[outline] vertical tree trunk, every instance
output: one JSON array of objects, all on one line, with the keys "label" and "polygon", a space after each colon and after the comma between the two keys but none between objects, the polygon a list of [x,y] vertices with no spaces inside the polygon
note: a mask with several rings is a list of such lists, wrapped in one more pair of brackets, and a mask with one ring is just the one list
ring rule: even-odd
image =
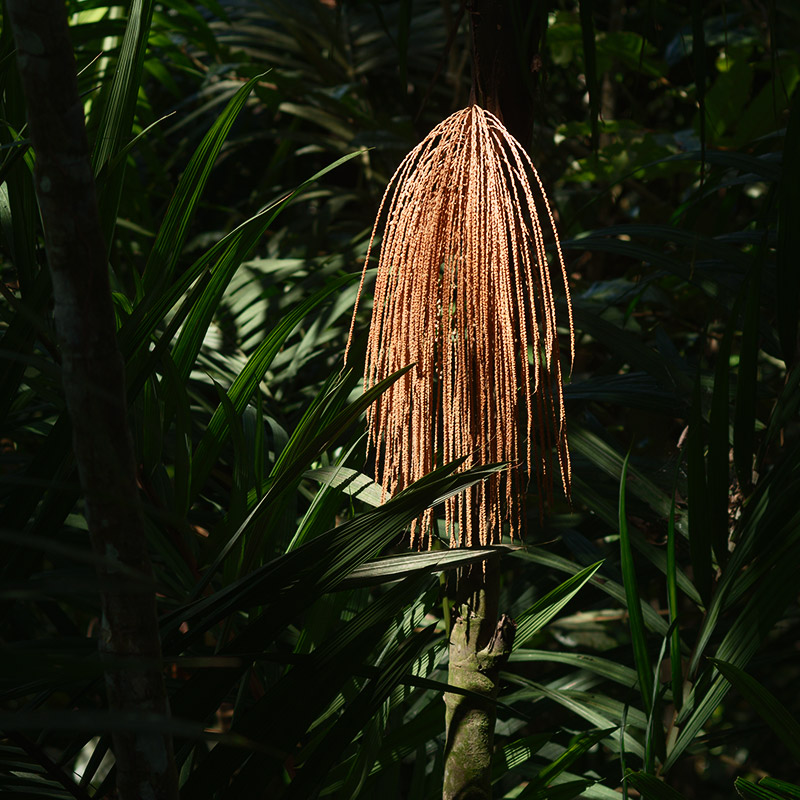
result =
[{"label": "vertical tree trunk", "polygon": [[515,624],[504,614],[498,622],[499,560],[493,557],[483,565],[466,568],[459,577],[459,599],[463,598],[452,626],[450,638],[448,684],[472,692],[470,696],[447,692],[444,697],[446,708],[445,772],[443,786],[443,800],[488,800],[491,796],[491,769],[499,672],[510,653],[515,631]]},{"label": "vertical tree trunk", "polygon": [[[459,571],[455,613],[450,638],[448,683],[471,692],[470,696],[446,692],[446,735],[443,800],[489,800],[491,796],[491,769],[499,672],[510,653],[516,625],[504,613],[498,622],[499,560],[491,559],[481,566]],[[538,0],[469,0],[472,36],[472,100],[498,116],[512,135],[526,147],[530,144],[533,127],[532,94],[541,65],[539,50],[546,30],[548,5]],[[513,26],[522,19],[529,22],[530,39],[521,42]]]},{"label": "vertical tree trunk", "polygon": [[[65,396],[73,427],[74,450],[83,492],[92,547],[105,561],[99,569],[103,615],[100,648],[106,662],[106,686],[111,710],[168,715],[168,705],[161,667],[161,655],[153,582],[136,482],[132,441],[127,421],[124,367],[117,345],[104,242],[102,238],[94,184],[64,0],[6,0],[17,48],[17,61],[26,98],[29,132],[36,158],[35,187],[44,228],[47,257],[52,279]],[[170,735],[122,733],[113,735],[119,793],[124,800],[178,798],[177,781]]]},{"label": "vertical tree trunk", "polygon": [[[542,66],[540,51],[546,33],[548,4],[541,0],[468,0],[472,35],[472,99],[482,107],[499,117],[511,134],[527,149],[530,144],[533,127],[533,100],[537,82]],[[523,41],[520,29],[529,31],[528,39]]]}]

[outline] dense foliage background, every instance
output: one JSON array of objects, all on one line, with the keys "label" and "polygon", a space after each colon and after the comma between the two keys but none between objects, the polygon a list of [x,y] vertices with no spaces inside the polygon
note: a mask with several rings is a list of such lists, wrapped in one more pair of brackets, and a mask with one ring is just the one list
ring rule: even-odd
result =
[{"label": "dense foliage background", "polygon": [[[449,0],[275,0],[186,2],[70,0],[71,26],[103,218],[151,553],[154,561],[173,721],[106,714],[97,651],[98,595],[60,385],[60,364],[21,93],[8,25],[0,36],[0,271],[0,471],[2,514],[0,790],[37,797],[105,796],[114,782],[108,735],[114,727],[146,732],[172,725],[184,797],[433,798],[440,792],[448,609],[443,569],[483,554],[439,551],[416,557],[404,553],[402,530],[421,510],[476,478],[442,470],[385,505],[369,474],[357,364],[368,324],[368,301],[356,319],[355,373],[341,367],[363,256],[383,189],[401,158],[431,127],[469,99],[468,13]],[[610,2],[516,3],[519,72],[537,115],[529,150],[555,207],[572,279],[578,346],[567,394],[575,493],[542,522],[532,495],[528,537],[503,559],[502,604],[520,623],[498,711],[497,798],[701,798],[800,797],[800,722],[797,583],[800,546],[797,325],[800,296],[800,8],[791,0],[630,4]],[[547,15],[546,44],[532,53],[526,33]]]}]

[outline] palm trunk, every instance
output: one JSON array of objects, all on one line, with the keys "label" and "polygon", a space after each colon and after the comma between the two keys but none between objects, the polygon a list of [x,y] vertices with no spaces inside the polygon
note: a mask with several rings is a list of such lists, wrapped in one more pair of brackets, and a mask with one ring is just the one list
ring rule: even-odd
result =
[{"label": "palm trunk", "polygon": [[485,569],[480,565],[463,570],[459,576],[458,595],[465,600],[457,604],[457,612],[451,630],[450,639],[448,684],[472,693],[468,695],[449,693],[444,694],[446,727],[445,768],[443,786],[443,800],[488,800],[491,796],[491,769],[499,673],[510,653],[516,626],[505,614],[497,622],[499,583],[499,558],[486,561]]},{"label": "palm trunk", "polygon": [[[530,144],[533,128],[533,104],[542,65],[541,49],[546,32],[549,4],[540,0],[468,0],[472,35],[472,99],[480,105],[500,118],[509,132],[527,149]],[[522,42],[518,35],[520,26],[529,33],[528,41]]]},{"label": "palm trunk", "polygon": [[[489,559],[484,566],[461,571],[455,617],[450,635],[448,684],[472,692],[468,695],[445,693],[446,737],[443,800],[489,800],[491,796],[491,765],[500,670],[507,660],[514,639],[515,625],[505,613],[498,619],[499,579],[499,559]],[[469,5],[472,33],[472,99],[501,119],[511,134],[526,147],[530,143],[533,127],[532,98],[541,63],[539,50],[547,25],[547,5],[538,1],[521,3],[516,0],[471,0]],[[531,35],[524,52],[519,51],[514,26],[520,15],[525,15]],[[512,14],[511,5],[516,2],[518,14]]]},{"label": "palm trunk", "polygon": [[[105,248],[101,231],[96,196],[64,0],[6,0],[17,48],[17,62],[26,99],[29,133],[36,157],[35,186],[44,229],[47,258],[52,280],[65,398],[73,429],[73,443],[93,549],[103,560],[98,572],[102,598],[103,621],[99,645],[106,664],[106,688],[111,711],[166,716],[168,705],[161,667],[161,652],[152,575],[136,481],[134,453],[127,417],[124,366],[117,344]],[[119,795],[124,800],[147,797],[156,800],[174,800],[178,793],[171,737],[167,734],[126,732],[113,735]]]}]

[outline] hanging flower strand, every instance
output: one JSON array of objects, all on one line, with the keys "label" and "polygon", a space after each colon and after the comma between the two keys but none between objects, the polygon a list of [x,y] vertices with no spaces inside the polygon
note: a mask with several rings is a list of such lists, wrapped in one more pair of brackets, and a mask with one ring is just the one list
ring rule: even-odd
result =
[{"label": "hanging flower strand", "polygon": [[[390,387],[367,412],[370,440],[376,454],[376,479],[392,495],[434,469],[438,453],[441,464],[466,456],[465,467],[507,461],[511,467],[445,503],[445,519],[452,546],[499,543],[504,520],[513,536],[520,531],[525,512],[522,464],[536,478],[540,498],[551,502],[555,451],[561,482],[568,496],[570,475],[554,300],[541,217],[553,237],[567,303],[571,364],[574,357],[574,333],[566,270],[552,214],[541,180],[526,152],[492,113],[473,105],[446,118],[405,158],[387,186],[370,240],[360,293],[376,232],[385,207],[387,215],[377,274],[364,377],[365,390],[411,362],[416,366]],[[421,546],[430,533],[430,510],[412,528],[412,545]],[[347,347],[349,352],[355,320],[355,310]]]}]

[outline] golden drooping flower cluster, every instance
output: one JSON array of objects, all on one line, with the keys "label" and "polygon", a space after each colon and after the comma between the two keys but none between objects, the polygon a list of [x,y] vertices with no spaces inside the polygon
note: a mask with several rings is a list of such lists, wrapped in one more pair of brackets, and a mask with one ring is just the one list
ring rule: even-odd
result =
[{"label": "golden drooping flower cluster", "polygon": [[[416,366],[392,385],[368,411],[369,436],[376,454],[376,479],[392,495],[440,465],[465,456],[464,467],[509,461],[510,467],[446,503],[445,518],[452,546],[499,542],[505,519],[512,536],[520,530],[525,510],[524,464],[530,477],[535,473],[541,500],[551,501],[555,457],[565,491],[569,492],[570,476],[554,298],[541,220],[553,242],[567,303],[571,353],[574,357],[574,338],[566,271],[551,210],[540,179],[528,155],[494,115],[474,105],[445,119],[406,157],[388,184],[370,241],[370,248],[385,210],[386,219],[377,275],[364,378],[365,390],[411,362]],[[412,527],[412,545],[421,546],[431,534],[431,511]]]}]

